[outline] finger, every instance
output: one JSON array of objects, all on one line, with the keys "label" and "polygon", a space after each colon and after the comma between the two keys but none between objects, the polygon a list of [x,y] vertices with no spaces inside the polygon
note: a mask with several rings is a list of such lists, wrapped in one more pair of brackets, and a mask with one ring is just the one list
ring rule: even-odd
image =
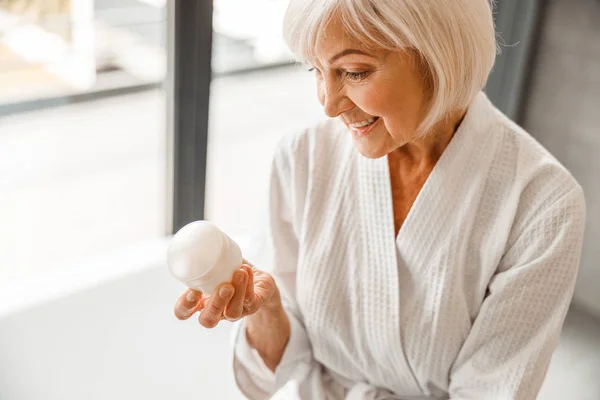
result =
[{"label": "finger", "polygon": [[245,311],[243,316],[251,315],[255,313],[259,310],[263,303],[263,297],[260,296],[258,292],[255,292],[252,298],[250,299],[245,303],[244,310]]},{"label": "finger", "polygon": [[248,276],[248,280],[247,280],[245,297],[244,299],[245,303],[249,302],[250,300],[254,298],[254,274],[251,267],[248,265],[242,265],[242,269],[245,270]]},{"label": "finger", "polygon": [[269,275],[257,270],[254,270],[255,274],[254,284],[253,291],[254,289],[254,294],[253,298],[249,301],[246,307],[247,314],[252,314],[258,311],[267,299],[271,298],[276,287],[273,278]]},{"label": "finger", "polygon": [[245,270],[240,268],[234,272],[233,279],[233,284],[235,292],[231,300],[227,306],[225,312],[225,317],[231,321],[235,321],[239,319],[242,315],[244,303],[246,288],[246,284],[248,280],[248,275]]},{"label": "finger", "polygon": [[195,312],[200,311],[202,311],[205,307],[207,303],[210,298],[211,297],[204,296],[199,303],[195,311]]},{"label": "finger", "polygon": [[203,297],[201,292],[192,289],[188,289],[177,299],[174,310],[175,315],[178,319],[183,320],[190,318],[197,310],[201,302]]},{"label": "finger", "polygon": [[234,293],[234,288],[230,283],[226,283],[219,286],[217,289],[206,303],[204,310],[200,313],[199,320],[201,325],[207,328],[214,328],[219,322],[223,314],[224,309],[231,299]]}]

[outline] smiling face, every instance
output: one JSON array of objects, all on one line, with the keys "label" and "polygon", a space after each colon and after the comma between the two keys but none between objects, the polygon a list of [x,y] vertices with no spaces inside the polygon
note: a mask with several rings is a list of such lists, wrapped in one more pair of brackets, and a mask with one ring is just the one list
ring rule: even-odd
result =
[{"label": "smiling face", "polygon": [[332,118],[337,117],[346,124],[351,133],[357,150],[367,158],[379,158],[384,156],[419,137],[417,130],[426,115],[432,91],[426,79],[425,68],[415,51],[390,51],[382,49],[367,49],[359,42],[346,34],[341,24],[332,21],[328,25],[317,48],[317,60],[312,60],[317,80],[318,97],[327,115]]}]

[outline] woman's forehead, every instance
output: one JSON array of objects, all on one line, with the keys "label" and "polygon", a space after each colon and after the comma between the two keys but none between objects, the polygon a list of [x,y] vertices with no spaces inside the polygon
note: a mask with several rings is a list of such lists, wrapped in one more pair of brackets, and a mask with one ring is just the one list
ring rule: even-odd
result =
[{"label": "woman's forehead", "polygon": [[360,56],[375,59],[381,59],[391,50],[376,46],[365,46],[364,42],[358,40],[354,40],[346,38],[338,39],[331,37],[321,39],[316,45],[312,53],[314,59],[308,61],[327,65],[332,64],[341,59],[348,56]]},{"label": "woman's forehead", "polygon": [[333,16],[323,23],[323,28],[312,44],[311,58],[315,58],[323,62],[331,59],[342,53],[362,55],[380,56],[385,53],[391,49],[382,47],[376,43],[373,37],[367,37],[363,32],[361,35],[357,34],[356,30],[348,27],[338,16]]}]

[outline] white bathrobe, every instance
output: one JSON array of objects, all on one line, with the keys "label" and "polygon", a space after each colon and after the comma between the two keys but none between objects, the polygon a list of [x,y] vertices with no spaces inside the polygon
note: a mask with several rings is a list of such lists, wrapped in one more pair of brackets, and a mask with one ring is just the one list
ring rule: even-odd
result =
[{"label": "white bathrobe", "polygon": [[285,138],[278,147],[274,159],[265,232],[245,256],[258,268],[272,273],[281,289],[292,328],[290,340],[275,374],[268,370],[246,340],[243,320],[235,333],[234,372],[241,391],[251,399],[279,398],[284,399],[450,399],[454,400],[535,399],[543,381],[574,290],[584,230],[585,206],[582,190],[569,172],[529,135],[506,118],[480,93],[420,192],[397,237],[395,233],[388,158],[366,159],[355,150],[350,134],[340,122],[332,119],[300,134]]}]

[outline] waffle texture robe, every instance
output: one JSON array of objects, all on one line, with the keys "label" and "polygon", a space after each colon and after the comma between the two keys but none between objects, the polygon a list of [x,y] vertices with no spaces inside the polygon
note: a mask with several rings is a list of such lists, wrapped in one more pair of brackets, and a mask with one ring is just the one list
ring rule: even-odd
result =
[{"label": "waffle texture robe", "polygon": [[235,328],[233,366],[238,386],[249,399],[371,399],[534,400],[543,381],[574,290],[584,230],[585,206],[582,190],[570,173],[527,133],[504,117],[481,92],[474,100],[458,130],[422,188],[397,236],[395,234],[388,158],[366,159],[355,150],[350,134],[340,121],[330,120],[299,134],[284,138],[275,151],[264,230],[244,256],[258,268],[270,272],[278,282],[293,331],[279,366],[273,374],[247,342],[243,319]]}]

